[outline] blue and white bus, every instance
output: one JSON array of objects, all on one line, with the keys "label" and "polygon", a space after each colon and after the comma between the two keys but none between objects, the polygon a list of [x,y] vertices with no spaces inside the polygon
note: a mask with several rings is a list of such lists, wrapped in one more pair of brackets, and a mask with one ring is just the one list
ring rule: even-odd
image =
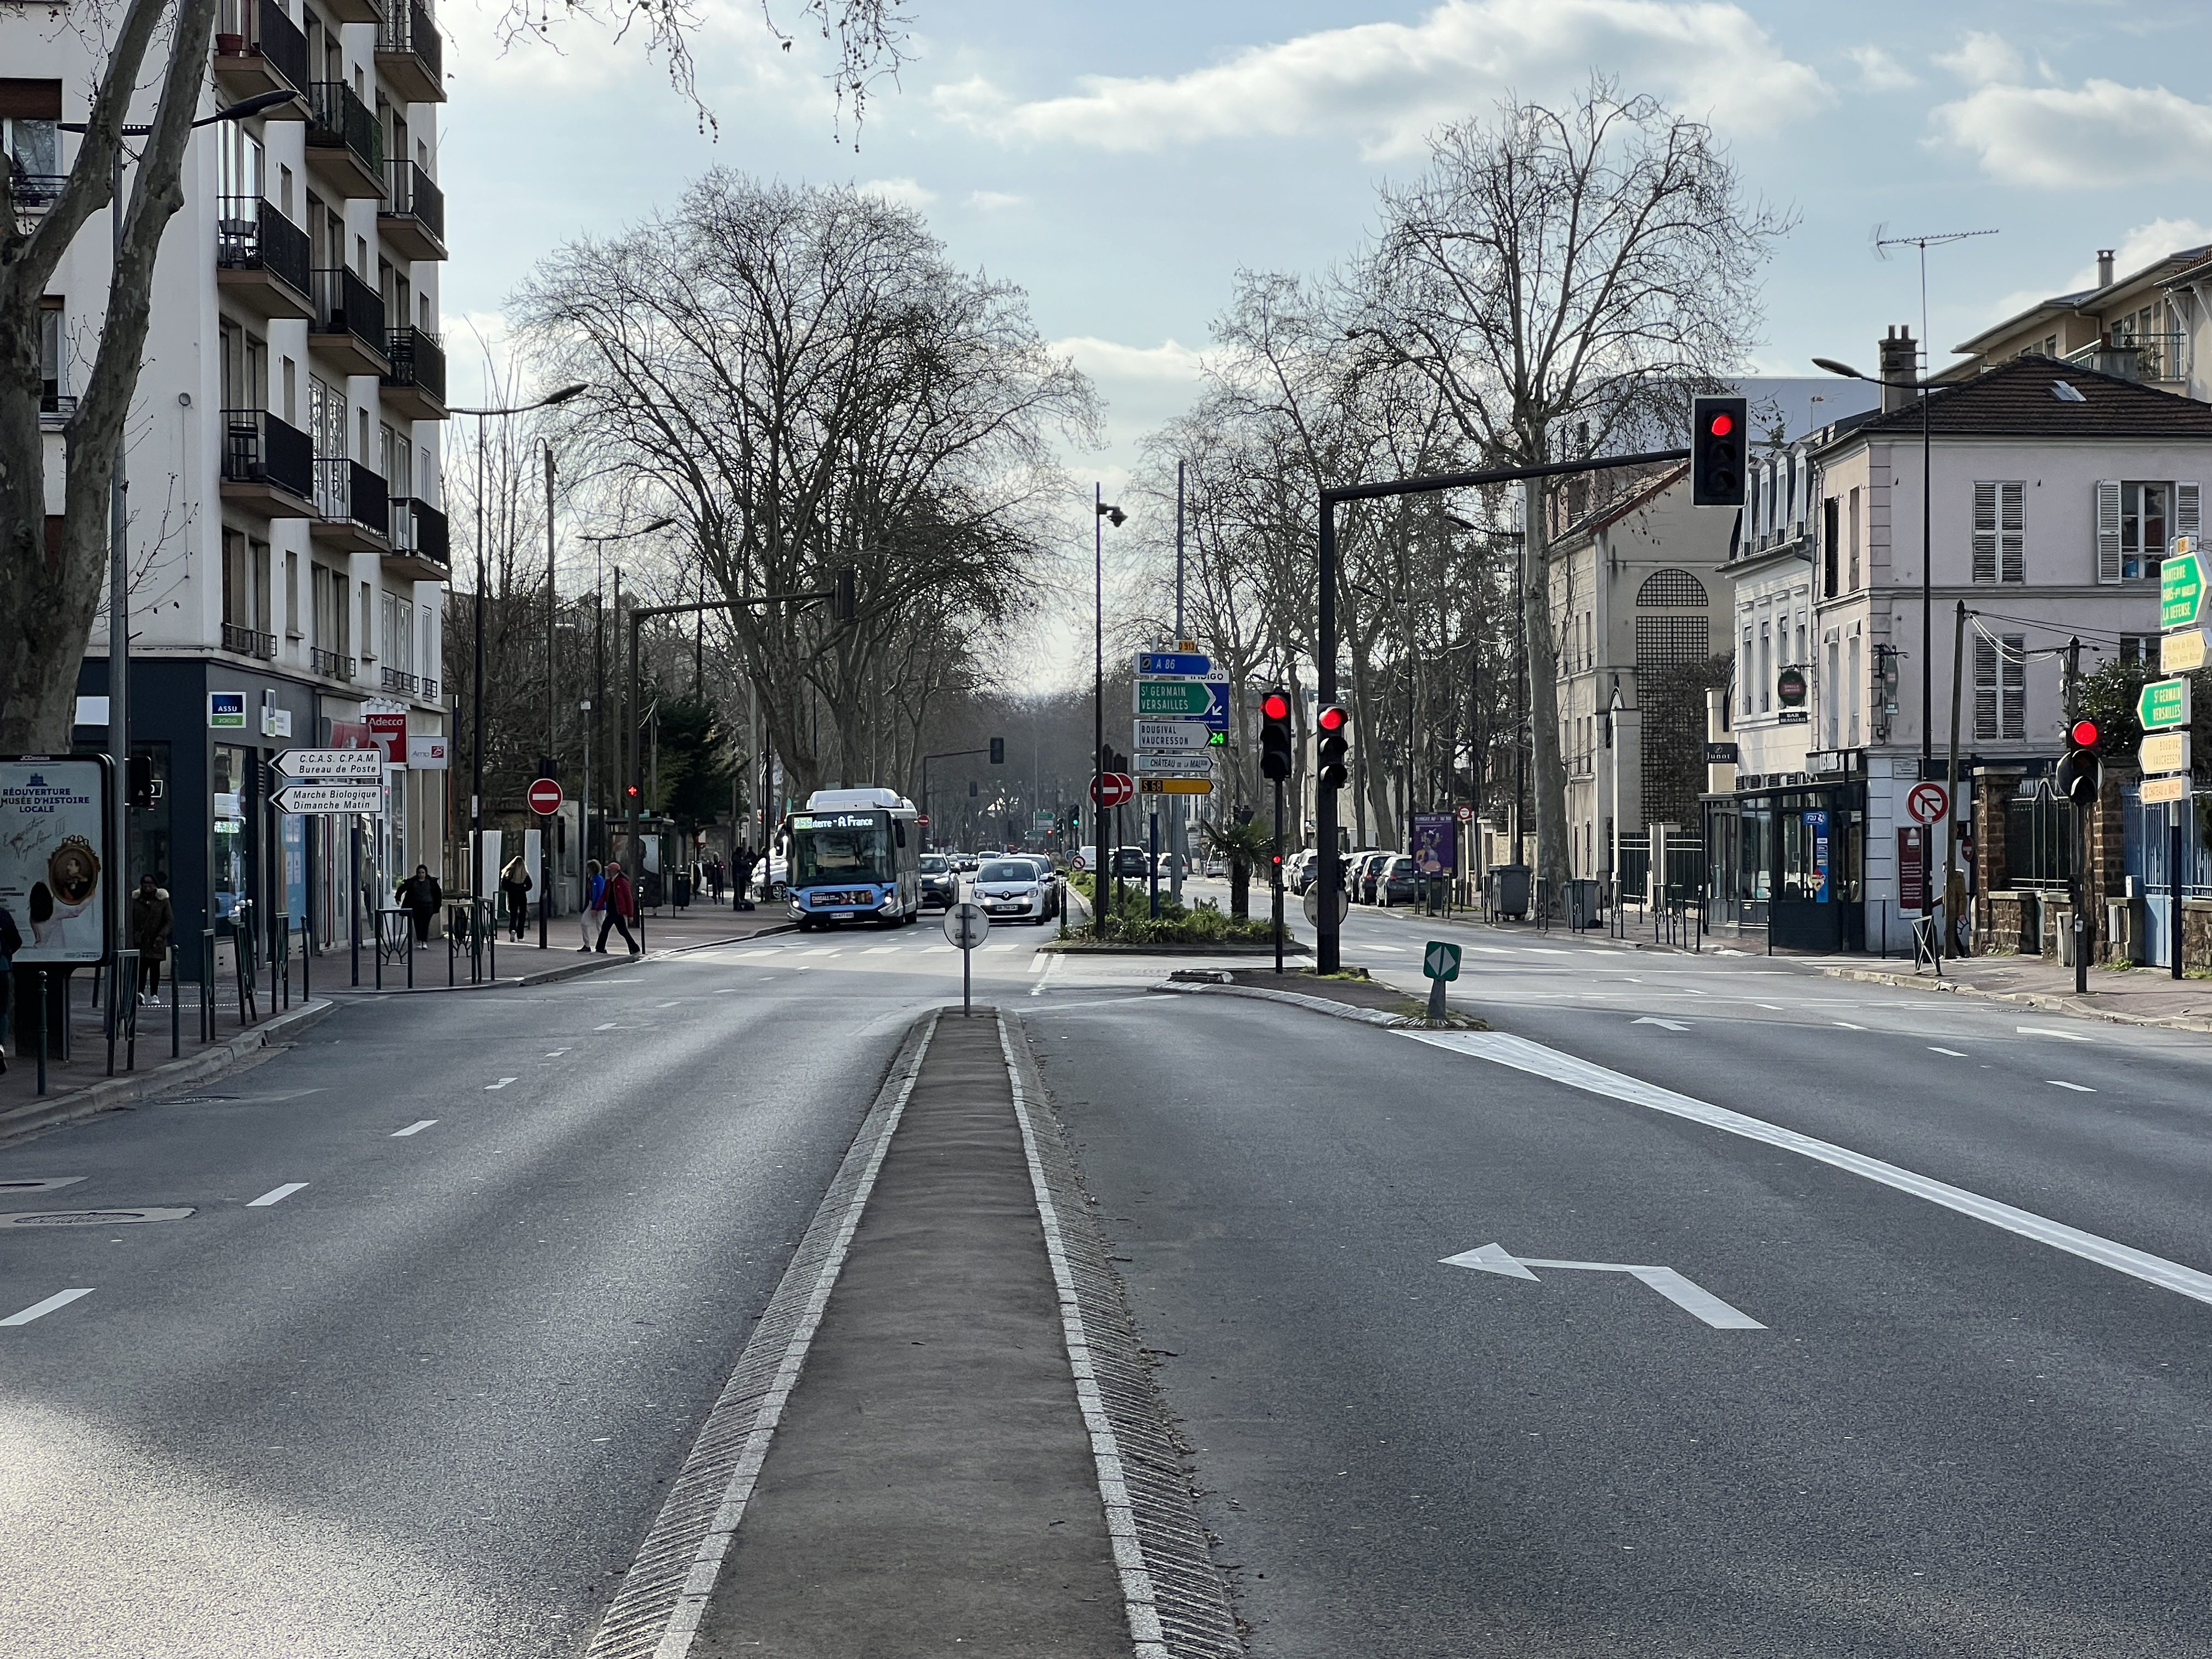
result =
[{"label": "blue and white bus", "polygon": [[921,914],[919,872],[920,835],[913,804],[890,788],[815,790],[805,808],[787,818],[787,891],[790,915],[802,931],[845,922],[872,921],[884,927],[912,924]]}]

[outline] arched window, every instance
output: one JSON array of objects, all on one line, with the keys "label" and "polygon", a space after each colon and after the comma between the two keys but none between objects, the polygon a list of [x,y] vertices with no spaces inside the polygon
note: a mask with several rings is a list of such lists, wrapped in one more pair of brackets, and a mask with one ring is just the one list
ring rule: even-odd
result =
[{"label": "arched window", "polygon": [[1640,586],[1635,600],[1638,606],[1705,607],[1709,602],[1705,587],[1693,574],[1681,569],[1663,569],[1653,573]]}]

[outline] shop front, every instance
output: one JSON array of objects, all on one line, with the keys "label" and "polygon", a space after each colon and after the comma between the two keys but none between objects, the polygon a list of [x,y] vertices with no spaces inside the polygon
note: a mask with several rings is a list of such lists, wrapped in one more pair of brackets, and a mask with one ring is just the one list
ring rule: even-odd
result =
[{"label": "shop front", "polygon": [[1865,949],[1864,890],[1867,788],[1863,777],[1807,778],[1784,781],[1747,780],[1735,793],[1703,798],[1708,855],[1708,931],[1745,937],[1764,933],[1767,950],[1828,953]]}]

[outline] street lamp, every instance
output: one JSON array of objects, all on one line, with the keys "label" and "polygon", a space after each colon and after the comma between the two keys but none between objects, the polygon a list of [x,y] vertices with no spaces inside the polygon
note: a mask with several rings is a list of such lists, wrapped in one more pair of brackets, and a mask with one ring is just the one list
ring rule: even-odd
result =
[{"label": "street lamp", "polygon": [[[635,529],[596,534],[580,534],[578,539],[594,544],[596,569],[595,594],[603,597],[605,586],[604,550],[606,543],[631,539],[653,534],[675,524],[675,519],[663,516]],[[594,696],[604,718],[606,693],[604,656],[604,634],[599,618],[604,608],[602,599],[595,597],[594,654]],[[584,853],[588,854],[588,807],[579,829],[585,840]],[[585,787],[587,801],[590,784],[590,772],[587,757]],[[617,594],[619,599],[619,568],[617,571]],[[587,726],[586,741],[588,751],[589,734]]]},{"label": "street lamp", "polygon": [[1106,771],[1103,701],[1103,527],[1109,521],[1118,529],[1127,517],[1119,507],[1103,502],[1103,486],[1094,484],[1094,694],[1093,808],[1097,836],[1097,861],[1092,871],[1095,933],[1100,941],[1105,939],[1107,912],[1105,889],[1107,846],[1104,776]]},{"label": "street lamp", "polygon": [[485,628],[484,591],[488,580],[484,537],[484,496],[486,483],[484,419],[510,416],[563,403],[589,389],[586,383],[572,383],[532,402],[517,405],[449,409],[449,414],[474,416],[477,422],[476,556],[477,574],[474,614],[473,713],[470,892],[477,897],[476,861],[481,833],[484,734],[483,687]]}]

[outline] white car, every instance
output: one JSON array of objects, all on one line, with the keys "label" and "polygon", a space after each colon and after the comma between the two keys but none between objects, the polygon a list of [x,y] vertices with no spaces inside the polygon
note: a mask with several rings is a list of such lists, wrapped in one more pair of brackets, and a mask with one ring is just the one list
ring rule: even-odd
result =
[{"label": "white car", "polygon": [[972,897],[993,921],[1046,921],[1050,912],[1050,894],[1036,863],[1027,858],[1009,856],[981,861],[971,881]]}]

